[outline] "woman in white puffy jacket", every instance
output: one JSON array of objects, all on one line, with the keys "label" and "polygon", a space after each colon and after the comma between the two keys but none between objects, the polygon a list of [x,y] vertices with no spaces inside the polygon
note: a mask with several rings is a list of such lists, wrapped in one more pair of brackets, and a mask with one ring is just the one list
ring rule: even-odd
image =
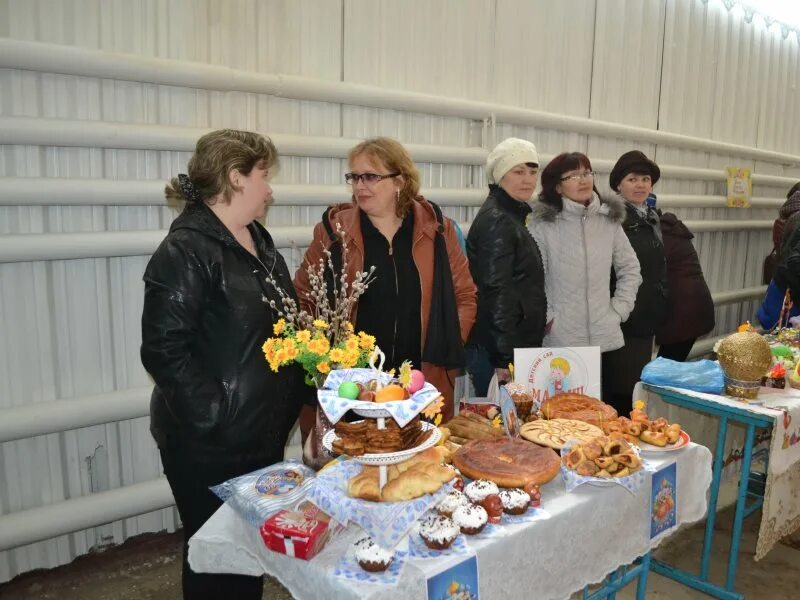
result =
[{"label": "woman in white puffy jacket", "polygon": [[[620,324],[626,320],[633,309],[638,288],[642,281],[638,259],[621,225],[625,217],[625,208],[618,199],[601,199],[594,185],[594,174],[588,157],[581,153],[561,153],[551,161],[541,173],[542,191],[532,213],[530,229],[539,246],[545,267],[545,283],[547,299],[547,333],[542,346],[553,347],[599,346],[602,353],[602,396],[607,401],[612,398],[618,386],[614,374],[624,371],[623,354],[616,351],[625,346]],[[614,406],[620,413],[627,416],[631,406],[629,401],[625,406]],[[615,292],[611,292],[612,268],[616,276]]]}]

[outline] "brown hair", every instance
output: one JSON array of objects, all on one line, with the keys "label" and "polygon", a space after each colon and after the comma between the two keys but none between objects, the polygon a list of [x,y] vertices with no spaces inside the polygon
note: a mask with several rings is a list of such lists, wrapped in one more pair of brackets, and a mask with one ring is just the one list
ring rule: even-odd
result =
[{"label": "brown hair", "polygon": [[407,150],[396,140],[386,137],[377,137],[365,140],[351,149],[348,155],[348,162],[351,166],[355,157],[364,156],[374,163],[381,164],[386,167],[389,172],[396,172],[403,176],[403,184],[396,202],[396,213],[398,217],[405,218],[419,192],[420,184],[420,176],[417,168]]},{"label": "brown hair", "polygon": [[213,203],[212,199],[221,194],[225,202],[230,202],[232,194],[237,189],[230,183],[229,175],[231,171],[238,170],[246,177],[259,163],[268,171],[278,166],[278,152],[270,139],[257,133],[231,129],[220,129],[202,136],[197,142],[195,151],[188,164],[188,177],[195,192],[194,197],[186,197],[178,177],[173,178],[165,188],[165,195],[168,200],[177,201],[201,201]]},{"label": "brown hair", "polygon": [[[589,158],[585,154],[578,152],[572,152],[570,153],[562,153],[553,158],[542,171],[540,179],[542,187],[539,197],[540,201],[555,208],[560,212],[563,208],[563,204],[562,195],[555,189],[561,182],[561,178],[564,173],[581,168],[592,170]],[[599,195],[597,188],[593,186],[594,192]]]}]

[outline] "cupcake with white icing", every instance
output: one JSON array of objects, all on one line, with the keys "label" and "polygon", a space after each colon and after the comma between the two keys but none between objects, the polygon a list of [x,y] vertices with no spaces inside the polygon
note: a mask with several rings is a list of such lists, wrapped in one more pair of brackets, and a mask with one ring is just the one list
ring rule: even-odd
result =
[{"label": "cupcake with white icing", "polygon": [[476,504],[480,504],[487,496],[499,493],[499,488],[495,483],[487,480],[475,480],[465,486],[464,491],[470,502]]},{"label": "cupcake with white icing", "polygon": [[485,509],[480,506],[469,504],[471,505],[462,506],[458,508],[453,512],[452,519],[459,527],[462,533],[469,535],[474,535],[480,533],[484,528],[488,520],[488,515]]},{"label": "cupcake with white icing", "polygon": [[448,548],[460,533],[460,527],[451,519],[441,515],[436,515],[423,521],[419,527],[419,533],[426,546],[432,549],[441,550]]},{"label": "cupcake with white icing", "polygon": [[363,570],[374,572],[378,572],[385,571],[390,565],[394,558],[394,552],[380,547],[369,537],[364,537],[354,543],[354,552],[356,560]]},{"label": "cupcake with white icing", "polygon": [[511,515],[519,515],[525,513],[528,509],[530,501],[530,496],[524,490],[517,488],[511,489],[504,489],[500,491],[499,495],[502,502],[504,512]]},{"label": "cupcake with white icing", "polygon": [[453,512],[459,507],[469,504],[469,501],[465,494],[457,490],[453,490],[444,497],[436,506],[437,511],[444,516],[451,517]]}]

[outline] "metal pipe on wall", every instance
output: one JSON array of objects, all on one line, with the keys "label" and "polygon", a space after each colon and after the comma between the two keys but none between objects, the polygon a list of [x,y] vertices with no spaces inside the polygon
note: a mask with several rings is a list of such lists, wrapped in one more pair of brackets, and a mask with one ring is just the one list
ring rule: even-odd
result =
[{"label": "metal pipe on wall", "polygon": [[[126,180],[75,178],[32,177],[5,177],[0,188],[0,206],[166,206],[163,194],[164,180]],[[334,203],[346,201],[350,194],[350,187],[343,185],[288,184],[273,183],[274,206],[327,206]],[[420,193],[442,206],[478,207],[485,201],[486,190],[482,188],[423,188]],[[726,208],[725,196],[672,194],[658,194],[659,208]],[[786,198],[756,197],[751,199],[751,208],[778,209]]]},{"label": "metal pipe on wall", "polygon": [[[0,263],[133,256],[144,256],[152,254],[167,234],[167,230],[135,230],[131,231],[21,234],[0,236]],[[772,227],[772,221],[764,220],[752,221],[744,220],[686,221],[686,225],[692,232],[725,231],[768,230]],[[278,249],[306,247],[312,242],[313,226],[277,226],[268,228]],[[459,223],[465,235],[469,229],[469,223]]]},{"label": "metal pipe on wall", "polygon": [[170,488],[165,477],[88,495],[0,516],[0,551],[52,538],[76,531],[97,526],[172,506],[174,502]]},{"label": "metal pipe on wall", "polygon": [[[201,128],[79,120],[21,117],[0,117],[0,138],[6,144],[121,149],[193,152],[198,137],[212,130]],[[282,155],[305,157],[332,158],[346,158],[348,151],[361,140],[336,137],[295,135],[291,134],[269,134]],[[416,161],[422,163],[484,165],[488,151],[482,148],[405,143],[404,145]],[[662,177],[711,181],[726,181],[726,172],[722,169],[704,169],[672,165],[660,165]],[[796,183],[797,178],[754,173],[751,178],[755,184],[789,187]],[[593,168],[602,173],[609,173],[616,160],[592,159]],[[543,165],[555,155],[543,153],[540,157]]]},{"label": "metal pipe on wall", "polygon": [[656,144],[717,153],[792,166],[800,165],[800,156],[616,123],[491,103],[383,88],[376,86],[287,75],[257,73],[200,63],[116,53],[52,44],[0,38],[0,67],[118,80],[133,81],[210,90],[251,92],[289,98],[468,118],[482,121],[491,117],[497,122],[538,127],[604,137],[628,139]]}]

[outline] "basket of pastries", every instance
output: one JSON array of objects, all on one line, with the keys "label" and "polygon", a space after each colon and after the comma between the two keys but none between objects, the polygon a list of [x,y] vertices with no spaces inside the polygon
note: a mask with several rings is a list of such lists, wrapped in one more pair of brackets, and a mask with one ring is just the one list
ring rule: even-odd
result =
[{"label": "basket of pastries", "polygon": [[643,462],[634,446],[620,434],[615,432],[607,436],[600,436],[589,441],[576,443],[567,446],[562,449],[562,463],[566,469],[581,477],[587,477],[602,480],[620,479],[628,477],[643,469]]}]

